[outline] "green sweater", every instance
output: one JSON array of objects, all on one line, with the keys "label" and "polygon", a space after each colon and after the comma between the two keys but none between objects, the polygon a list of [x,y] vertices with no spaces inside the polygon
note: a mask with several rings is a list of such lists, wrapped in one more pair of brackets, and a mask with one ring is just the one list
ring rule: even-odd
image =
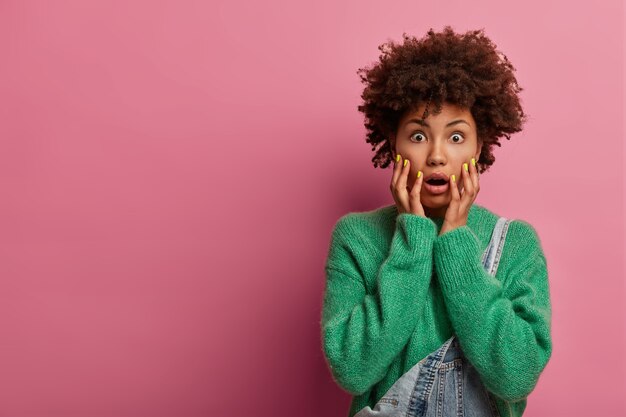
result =
[{"label": "green sweater", "polygon": [[408,213],[398,214],[395,204],[364,212],[351,212],[341,217],[334,225],[325,268],[326,279],[321,318],[321,334],[325,360],[336,383],[353,396],[349,417],[367,405],[373,407],[399,377],[455,334],[467,359],[474,365],[484,384],[494,397],[501,416],[521,417],[526,406],[526,398],[533,390],[551,355],[551,309],[546,260],[537,233],[530,224],[522,220],[514,220],[510,223],[496,277],[489,276],[482,265],[481,256],[489,243],[498,215],[475,203],[470,207],[467,224],[439,235],[444,218],[429,218]]}]

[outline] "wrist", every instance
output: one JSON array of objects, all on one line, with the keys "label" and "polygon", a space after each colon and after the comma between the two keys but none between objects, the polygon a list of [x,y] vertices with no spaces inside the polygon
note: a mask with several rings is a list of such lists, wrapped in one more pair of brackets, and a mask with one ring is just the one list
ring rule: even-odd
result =
[{"label": "wrist", "polygon": [[467,224],[458,224],[454,225],[446,222],[444,220],[444,224],[443,222],[442,227],[439,233],[439,236],[445,233],[453,230],[466,225]]}]

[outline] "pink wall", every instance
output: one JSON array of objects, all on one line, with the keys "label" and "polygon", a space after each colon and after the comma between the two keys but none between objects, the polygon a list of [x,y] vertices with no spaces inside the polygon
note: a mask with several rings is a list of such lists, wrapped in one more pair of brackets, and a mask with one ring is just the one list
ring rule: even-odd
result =
[{"label": "pink wall", "polygon": [[553,2],[450,1],[446,2],[316,1],[27,1],[7,0],[0,2],[0,231],[0,416],[346,416],[350,397],[333,384],[320,348],[319,320],[324,279],[323,266],[332,226],[341,214],[393,203],[387,189],[392,170],[373,169],[361,114],[356,111],[362,87],[355,70],[378,58],[377,46],[388,39],[400,40],[403,31],[419,36],[450,23],[459,32],[482,27],[515,65],[525,107],[531,118],[525,130],[496,150],[497,163],[482,178],[477,202],[503,215],[530,221],[538,230],[548,257],[553,303],[553,357],[528,403],[527,416],[619,416],[626,414],[626,338],[624,266],[624,14],[622,1]]}]

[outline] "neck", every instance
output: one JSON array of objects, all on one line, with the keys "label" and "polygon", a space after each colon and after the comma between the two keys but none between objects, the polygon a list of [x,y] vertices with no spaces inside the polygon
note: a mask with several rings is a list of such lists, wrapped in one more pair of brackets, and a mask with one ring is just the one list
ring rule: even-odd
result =
[{"label": "neck", "polygon": [[431,208],[424,206],[424,210],[426,217],[427,217],[431,218],[434,222],[438,218],[444,219],[445,218],[445,214],[448,207],[448,206],[441,207],[435,208]]}]

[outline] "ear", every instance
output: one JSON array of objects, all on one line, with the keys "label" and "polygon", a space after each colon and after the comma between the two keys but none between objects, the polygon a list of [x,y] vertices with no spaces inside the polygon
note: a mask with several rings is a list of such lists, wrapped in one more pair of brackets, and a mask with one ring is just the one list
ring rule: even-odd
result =
[{"label": "ear", "polygon": [[477,151],[475,154],[475,159],[477,162],[482,151],[483,142],[482,139],[478,138]]}]

